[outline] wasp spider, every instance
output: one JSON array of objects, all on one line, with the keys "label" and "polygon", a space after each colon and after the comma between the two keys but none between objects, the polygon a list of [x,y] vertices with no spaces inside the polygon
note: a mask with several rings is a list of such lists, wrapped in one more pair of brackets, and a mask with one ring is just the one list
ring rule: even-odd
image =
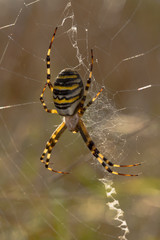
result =
[{"label": "wasp spider", "polygon": [[[56,28],[52,37],[47,54],[46,60],[47,66],[47,80],[40,96],[40,100],[42,104],[45,111],[49,113],[59,114],[64,117],[63,121],[53,133],[48,141],[40,159],[47,169],[54,172],[58,173],[67,174],[68,172],[57,171],[50,167],[49,164],[51,153],[53,148],[64,131],[67,129],[73,133],[80,132],[81,135],[84,141],[91,152],[96,158],[101,165],[110,173],[118,175],[129,176],[138,176],[138,175],[118,173],[118,172],[112,170],[110,167],[128,167],[137,166],[141,164],[139,163],[131,165],[121,165],[115,164],[111,162],[105,157],[104,157],[96,147],[89,134],[81,118],[88,107],[94,102],[101,92],[102,92],[103,88],[98,92],[96,96],[85,105],[84,106],[86,98],[91,83],[93,63],[93,50],[91,50],[91,61],[89,77],[84,88],[82,80],[78,72],[70,69],[65,69],[60,72],[57,77],[53,86],[50,80],[50,54],[52,45],[57,29]],[[55,109],[48,109],[44,101],[43,96],[46,89],[47,85],[52,93]],[[46,161],[44,159],[46,155]]]}]

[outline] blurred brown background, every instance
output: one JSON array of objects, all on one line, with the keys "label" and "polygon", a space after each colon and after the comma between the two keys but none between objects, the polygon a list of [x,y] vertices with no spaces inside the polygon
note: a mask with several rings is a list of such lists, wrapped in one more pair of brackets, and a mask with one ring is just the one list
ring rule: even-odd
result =
[{"label": "blurred brown background", "polygon": [[[127,222],[130,231],[126,239],[155,240],[160,239],[159,223],[160,223],[159,155],[160,135],[159,119],[160,113],[160,83],[159,79],[160,73],[160,2],[155,0],[138,1],[134,0],[99,0],[71,1],[57,0],[23,1],[1,0],[0,5],[0,70],[1,74],[0,87],[1,96],[0,107],[0,170],[1,182],[0,205],[0,239],[27,239],[31,240],[36,239],[69,239],[118,239],[123,233],[118,227],[118,222],[114,220],[115,212],[108,209],[105,204],[111,200],[106,198],[104,186],[98,179],[103,178],[111,180],[118,194],[113,196],[119,200],[120,207],[124,212],[124,218]],[[48,114],[44,111],[39,101],[39,97],[46,80],[46,68],[45,59],[50,40],[56,26],[59,26],[51,55],[51,72],[53,81],[59,72],[66,67],[77,68],[85,82],[87,78],[90,61],[90,49],[93,48],[94,56],[93,84],[90,93],[92,97],[102,86],[106,86],[102,95],[86,113],[84,120],[93,139],[101,151],[113,161],[123,164],[139,162],[144,162],[142,166],[132,169],[123,169],[127,173],[135,173],[142,172],[141,176],[134,178],[128,178],[117,176],[111,176],[100,167],[90,153],[78,134],[74,135],[66,131],[54,149],[51,159],[54,163],[54,168],[60,170],[69,170],[72,174],[65,176],[53,174],[46,170],[39,160],[41,154],[49,137],[61,121],[61,117]],[[51,93],[47,91],[45,98],[49,106],[53,107]],[[83,61],[83,65],[78,61],[77,46]],[[153,86],[141,91],[136,89],[149,85]]]}]

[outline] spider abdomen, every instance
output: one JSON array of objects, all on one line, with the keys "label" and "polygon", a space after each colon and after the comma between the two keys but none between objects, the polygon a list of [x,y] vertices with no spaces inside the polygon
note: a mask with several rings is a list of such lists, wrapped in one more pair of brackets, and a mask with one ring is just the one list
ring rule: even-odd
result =
[{"label": "spider abdomen", "polygon": [[84,88],[82,80],[80,76],[77,72],[78,71],[73,71],[70,69],[63,69],[58,75],[54,83],[53,98],[54,103],[59,115],[66,116],[70,116],[74,115],[81,100],[84,92]]}]

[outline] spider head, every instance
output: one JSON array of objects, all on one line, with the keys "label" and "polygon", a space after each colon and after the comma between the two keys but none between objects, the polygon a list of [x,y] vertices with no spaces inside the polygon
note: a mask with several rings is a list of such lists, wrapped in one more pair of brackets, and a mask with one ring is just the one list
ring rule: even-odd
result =
[{"label": "spider head", "polygon": [[59,115],[66,116],[71,116],[75,114],[78,108],[80,102],[83,96],[84,90],[84,88],[82,80],[80,76],[77,71],[74,71],[70,69],[63,69],[58,75],[54,83],[53,98],[54,103]]}]

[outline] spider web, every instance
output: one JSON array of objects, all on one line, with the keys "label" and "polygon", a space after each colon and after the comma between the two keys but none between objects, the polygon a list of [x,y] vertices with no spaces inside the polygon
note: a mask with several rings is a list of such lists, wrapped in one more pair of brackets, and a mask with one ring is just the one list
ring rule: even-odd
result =
[{"label": "spider web", "polygon": [[[0,208],[1,212],[0,239],[103,239],[158,239],[160,235],[159,228],[159,203],[160,198],[158,186],[159,174],[158,168],[160,135],[159,126],[159,92],[160,88],[159,75],[160,47],[159,18],[160,2],[154,0],[140,1],[111,0],[101,1],[72,1],[40,0],[32,1],[14,0],[0,1],[1,11],[1,23],[0,30],[1,38],[0,52],[1,90],[0,119],[1,123],[0,152],[1,193]],[[141,168],[115,169],[120,172],[133,173],[143,172],[138,178],[123,178],[119,176],[111,176],[106,172],[102,168],[91,155],[78,134],[74,135],[66,131],[54,149],[51,159],[55,169],[71,171],[71,175],[63,176],[49,173],[40,162],[39,158],[50,135],[62,120],[59,116],[55,116],[45,113],[39,101],[39,96],[46,80],[46,70],[45,59],[50,40],[55,26],[59,26],[51,54],[51,72],[53,81],[62,68],[70,67],[76,69],[85,81],[89,75],[90,55],[90,49],[93,48],[94,54],[93,82],[89,93],[88,100],[96,94],[103,85],[104,91],[92,106],[87,110],[83,119],[90,134],[100,151],[112,161],[116,163],[128,164],[138,162],[144,162]],[[48,106],[53,107],[49,90],[45,96]]]}]

